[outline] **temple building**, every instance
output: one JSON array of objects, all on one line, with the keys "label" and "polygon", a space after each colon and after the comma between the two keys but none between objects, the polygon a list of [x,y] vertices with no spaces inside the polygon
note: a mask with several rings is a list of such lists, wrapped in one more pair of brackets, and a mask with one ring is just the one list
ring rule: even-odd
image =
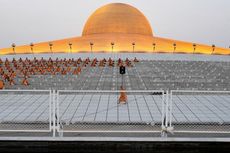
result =
[{"label": "temple building", "polygon": [[43,53],[66,53],[70,52],[74,53],[81,52],[137,52],[160,53],[180,53],[203,54],[213,54],[230,55],[230,49],[225,48],[221,48],[214,45],[205,45],[197,43],[191,42],[187,42],[170,39],[162,38],[155,35],[151,26],[149,22],[145,16],[137,9],[129,5],[121,3],[113,3],[104,6],[96,10],[89,18],[86,23],[82,33],[82,36],[78,37],[70,38],[59,40],[52,40],[48,42],[37,43],[29,44],[21,46],[12,45],[10,48],[0,49],[0,55],[13,54]]}]

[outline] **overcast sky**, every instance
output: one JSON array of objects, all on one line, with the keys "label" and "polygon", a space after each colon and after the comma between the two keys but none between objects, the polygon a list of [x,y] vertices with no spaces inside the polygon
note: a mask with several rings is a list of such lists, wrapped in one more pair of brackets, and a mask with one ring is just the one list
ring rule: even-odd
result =
[{"label": "overcast sky", "polygon": [[155,35],[159,37],[163,37],[192,42],[208,44],[216,44],[217,46],[228,47],[230,46],[230,0],[0,0],[0,48],[9,47],[13,42],[18,45],[27,44],[31,42],[38,42],[61,39],[71,37],[80,36],[85,23],[88,17],[98,8],[106,4],[114,2],[121,2],[131,4],[143,12],[150,22],[152,26]]}]

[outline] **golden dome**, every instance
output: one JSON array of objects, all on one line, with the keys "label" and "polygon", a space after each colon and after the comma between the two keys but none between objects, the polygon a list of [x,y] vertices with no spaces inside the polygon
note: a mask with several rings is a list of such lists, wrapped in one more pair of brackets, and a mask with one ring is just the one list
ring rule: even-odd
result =
[{"label": "golden dome", "polygon": [[128,34],[137,34],[144,35],[153,36],[152,28],[151,27],[146,17],[137,9],[129,5],[121,3],[113,3],[104,6],[98,9],[91,15],[86,23],[82,34],[83,36],[97,34],[107,34],[111,33]]}]

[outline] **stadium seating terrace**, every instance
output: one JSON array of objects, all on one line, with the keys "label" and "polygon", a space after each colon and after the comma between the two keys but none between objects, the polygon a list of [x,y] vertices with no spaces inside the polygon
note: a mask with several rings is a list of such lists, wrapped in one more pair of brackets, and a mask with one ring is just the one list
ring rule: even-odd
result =
[{"label": "stadium seating terrace", "polygon": [[123,60],[121,59],[115,60],[111,58],[106,59],[90,58],[67,59],[67,58],[59,59],[61,58],[51,59],[38,58],[30,59],[22,59],[22,58],[10,60],[6,58],[5,60],[0,60],[0,81],[0,89],[4,87],[6,89],[53,89],[58,90],[62,89],[67,90],[119,90],[121,83],[121,76],[119,73],[119,66],[123,65],[127,67],[127,72],[124,78],[125,86],[126,90],[157,90],[161,89],[166,90],[176,90],[180,89],[197,90],[230,90],[230,62],[196,61],[176,61],[146,60],[139,60],[136,58]]}]

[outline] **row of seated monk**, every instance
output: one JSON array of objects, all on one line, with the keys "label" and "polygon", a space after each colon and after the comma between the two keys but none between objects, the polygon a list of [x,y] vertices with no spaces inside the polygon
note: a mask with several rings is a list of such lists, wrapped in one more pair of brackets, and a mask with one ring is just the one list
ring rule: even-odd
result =
[{"label": "row of seated monk", "polygon": [[114,67],[115,66],[115,62],[117,62],[117,66],[124,66],[131,67],[133,66],[133,62],[139,62],[136,57],[134,60],[129,60],[128,58],[125,60],[119,59],[115,61],[110,58],[107,60],[105,59],[99,60],[95,57],[92,61],[88,58],[87,58],[83,60],[80,58],[76,59],[78,60],[70,59],[60,59],[52,60],[51,58],[47,60],[43,59],[43,58],[39,60],[35,58],[32,60],[27,59],[23,60],[21,58],[18,60],[14,59],[11,61],[7,59],[4,61],[0,59],[0,74],[1,86],[5,86],[3,85],[7,83],[10,85],[16,85],[15,81],[14,81],[16,77],[20,77],[24,79],[22,80],[21,84],[28,87],[29,83],[28,78],[32,75],[55,75],[59,74],[64,75],[79,75],[85,67],[89,66],[90,67],[94,67],[98,66],[101,67],[105,67],[106,65],[110,67]]},{"label": "row of seated monk", "polygon": [[[26,78],[22,80],[21,84],[25,86],[28,86],[29,84],[29,82]],[[0,90],[4,88],[5,84],[3,80],[0,80]],[[14,85],[14,81],[10,81],[10,85]]]},{"label": "row of seated monk", "polygon": [[[97,61],[106,61],[104,62],[109,61],[107,62],[115,61],[110,58],[107,60],[104,58],[100,60],[96,58],[95,58],[91,60],[88,58],[85,59],[79,58],[75,60],[74,58],[70,59],[65,59],[67,58],[61,59],[57,58],[54,60],[51,58],[50,58],[47,60],[42,57],[41,59],[38,59],[35,57],[31,60],[27,58],[24,60],[21,58],[20,57],[17,61],[14,57],[12,61],[11,61],[7,58],[4,60],[3,61],[0,57],[0,65],[4,63],[10,63],[10,62],[12,63],[17,62],[21,63],[30,62],[28,63],[35,62],[52,62],[56,63],[61,62],[68,63],[75,62],[79,63],[80,62],[86,61],[88,62],[96,60]],[[139,62],[139,60],[135,57],[133,61],[136,62]],[[122,62],[123,61],[120,57],[117,61],[120,62]],[[130,62],[133,60],[129,60],[127,57],[126,60],[123,60],[125,61],[130,61]]]},{"label": "row of seated monk", "polygon": [[[4,66],[6,67],[12,65],[15,67],[20,66],[26,67],[29,65],[33,66],[35,67],[36,65],[43,66],[57,66],[59,65],[67,67],[70,65],[76,67],[81,64],[83,65],[81,66],[87,66],[91,61],[88,57],[84,60],[83,60],[80,58],[76,60],[72,59],[66,60],[67,59],[61,60],[63,59],[59,60],[58,57],[56,60],[52,60],[51,57],[49,60],[45,60],[42,58],[41,60],[37,60],[35,57],[34,60],[30,60],[26,58],[27,59],[23,60],[21,58],[18,60],[12,59],[14,60],[10,61],[7,59],[4,61],[3,62],[0,58],[0,67]],[[95,67],[99,61],[99,66],[106,66],[106,65],[108,61],[108,66],[110,66],[114,67],[115,65],[115,61],[110,58],[107,60],[105,59],[99,60],[96,58],[95,57],[92,61],[91,65],[93,67]],[[117,66],[125,65],[128,66],[132,66],[132,61],[127,58],[125,61],[118,59],[117,64]],[[133,61],[135,62],[139,62],[140,61],[135,58]]]}]

